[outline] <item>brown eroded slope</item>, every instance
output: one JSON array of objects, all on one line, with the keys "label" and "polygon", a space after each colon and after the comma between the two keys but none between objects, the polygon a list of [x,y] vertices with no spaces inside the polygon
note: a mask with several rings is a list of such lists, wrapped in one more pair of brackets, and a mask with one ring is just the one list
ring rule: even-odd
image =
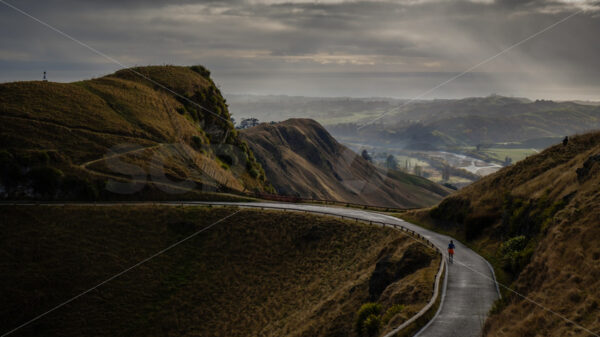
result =
[{"label": "brown eroded slope", "polygon": [[276,124],[264,124],[245,130],[241,134],[248,144],[265,170],[268,179],[279,193],[286,195],[296,195],[308,198],[337,200],[345,202],[362,203],[390,207],[420,207],[433,205],[449,193],[447,189],[423,178],[395,171],[386,171],[376,167],[338,142],[316,121],[308,119],[292,119]]},{"label": "brown eroded slope", "polygon": [[[429,212],[414,212],[407,216],[453,234],[465,240],[494,264],[502,281],[518,292],[540,304],[536,305],[506,290],[504,300],[498,303],[484,328],[485,336],[591,336],[600,334],[600,131],[573,137],[567,146],[557,145],[491,175],[447,198]],[[549,311],[562,315],[565,319]]]}]

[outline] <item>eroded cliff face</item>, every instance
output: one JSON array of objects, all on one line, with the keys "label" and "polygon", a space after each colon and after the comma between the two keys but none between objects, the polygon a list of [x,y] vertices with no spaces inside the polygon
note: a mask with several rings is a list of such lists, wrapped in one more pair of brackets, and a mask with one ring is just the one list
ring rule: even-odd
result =
[{"label": "eroded cliff face", "polygon": [[338,142],[316,121],[308,119],[292,119],[275,124],[263,124],[243,131],[241,135],[247,142],[264,169],[268,180],[280,194],[309,198],[337,200],[345,202],[360,203],[391,207],[420,207],[433,205],[450,192],[443,187],[422,178],[396,171],[389,172],[375,166]]}]

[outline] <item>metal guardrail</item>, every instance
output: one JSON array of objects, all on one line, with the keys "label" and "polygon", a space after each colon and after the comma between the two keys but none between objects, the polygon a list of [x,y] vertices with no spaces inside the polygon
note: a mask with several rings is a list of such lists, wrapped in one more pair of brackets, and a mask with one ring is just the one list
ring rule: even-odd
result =
[{"label": "metal guardrail", "polygon": [[[440,295],[440,285],[441,277],[447,267],[446,261],[442,254],[439,268],[434,282],[434,292],[429,302],[416,314],[388,333],[383,337],[393,337],[425,314],[432,309]],[[440,301],[440,306],[442,304]]]},{"label": "metal guardrail", "polygon": [[[408,228],[398,224],[387,223],[381,221],[369,220],[361,218],[333,213],[324,211],[312,210],[303,210],[295,208],[277,207],[273,206],[257,205],[245,204],[241,205],[221,203],[202,202],[202,203],[192,205],[204,205],[228,207],[256,208],[265,209],[270,209],[286,211],[291,211],[303,213],[309,213],[325,215],[337,217],[344,219],[353,220],[368,223],[371,225],[380,225],[383,227],[390,227],[407,233],[423,241],[427,245],[438,250],[441,254],[441,250],[424,236]],[[186,206],[191,204],[183,202],[185,203],[176,203],[182,206]]]},{"label": "metal guardrail", "polygon": [[[305,198],[290,196],[273,194],[259,193],[242,193],[229,191],[223,193],[240,197],[246,197],[260,199],[267,201],[273,201],[285,203],[306,203],[330,205],[334,205],[372,210],[377,210],[387,212],[401,212],[409,210],[420,209],[416,207],[401,208],[376,205],[363,204],[334,200]],[[50,200],[24,199],[22,200],[0,200],[0,204],[62,204],[66,203],[70,204],[83,203],[97,203],[102,204],[119,203],[123,204],[128,203],[134,204],[143,202],[150,203],[182,202],[180,201],[160,200],[150,201],[116,200],[80,201],[76,200]],[[194,200],[187,200],[184,202],[194,202]]]},{"label": "metal guardrail", "polygon": [[291,196],[275,194],[261,193],[258,192],[254,193],[240,193],[230,192],[228,193],[251,197],[274,201],[294,203],[316,203],[328,205],[339,205],[349,207],[368,209],[375,209],[387,211],[395,211],[399,212],[408,210],[417,209],[416,207],[412,207],[402,208],[386,206],[364,204],[324,199],[305,198],[297,196]]}]

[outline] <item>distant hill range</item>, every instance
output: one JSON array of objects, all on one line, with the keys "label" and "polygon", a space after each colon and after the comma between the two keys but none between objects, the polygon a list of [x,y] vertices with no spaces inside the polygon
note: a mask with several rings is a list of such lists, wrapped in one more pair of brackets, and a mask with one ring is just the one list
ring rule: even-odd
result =
[{"label": "distant hill range", "polygon": [[589,102],[557,102],[541,100],[533,101],[523,98],[516,98],[493,95],[486,97],[449,100],[411,101],[383,98],[318,98],[275,96],[234,96],[230,99],[237,116],[252,116],[265,121],[285,119],[291,116],[312,118],[322,123],[335,137],[343,142],[376,146],[392,146],[409,150],[451,149],[478,145],[542,149],[557,142],[564,136],[600,128],[600,106]]},{"label": "distant hill range", "polygon": [[259,125],[241,132],[242,138],[247,141],[254,154],[265,170],[267,178],[279,193],[287,195],[295,195],[307,198],[335,200],[392,207],[420,207],[434,204],[449,193],[448,189],[423,178],[397,171],[390,171],[377,167],[338,142],[316,121],[308,119],[291,119],[280,123]]},{"label": "distant hill range", "polygon": [[[467,242],[495,265],[500,281],[529,299],[534,299],[538,306],[512,292],[504,291],[504,297],[495,307],[484,328],[484,336],[546,336],[589,335],[600,330],[600,173],[600,131],[571,137],[567,145],[556,145],[481,179],[445,199],[434,209],[419,212],[415,215],[423,225],[428,223]],[[558,317],[550,312],[559,313],[571,322]]]}]

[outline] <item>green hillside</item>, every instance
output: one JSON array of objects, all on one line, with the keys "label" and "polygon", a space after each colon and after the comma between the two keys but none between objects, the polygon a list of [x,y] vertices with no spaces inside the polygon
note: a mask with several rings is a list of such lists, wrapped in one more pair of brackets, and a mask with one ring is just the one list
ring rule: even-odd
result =
[{"label": "green hillside", "polygon": [[[157,197],[175,193],[192,194],[197,197],[199,192],[258,190],[270,190],[262,169],[231,123],[226,102],[210,77],[210,73],[203,67],[150,66],[123,70],[101,78],[71,83],[59,83],[35,81],[0,84],[0,137],[2,144],[0,156],[2,170],[3,198],[120,198],[143,195]],[[129,186],[119,185],[120,181],[133,181],[139,184]],[[117,193],[108,193],[106,188],[108,180]]]}]

